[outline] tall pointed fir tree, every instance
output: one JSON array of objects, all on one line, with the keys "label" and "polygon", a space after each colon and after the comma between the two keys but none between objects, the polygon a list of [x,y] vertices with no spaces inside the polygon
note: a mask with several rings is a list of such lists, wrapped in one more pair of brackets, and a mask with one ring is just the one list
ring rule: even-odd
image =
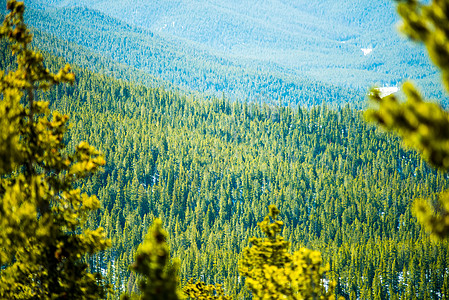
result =
[{"label": "tall pointed fir tree", "polygon": [[175,300],[179,300],[178,291],[178,277],[177,279],[178,266],[178,262],[170,263],[170,252],[167,243],[167,233],[162,227],[162,221],[156,218],[145,237],[144,241],[139,246],[137,250],[135,262],[130,268],[137,273],[139,280],[140,295],[125,295],[121,298],[125,300],[130,299],[155,300],[160,299]]},{"label": "tall pointed fir tree", "polygon": [[245,283],[252,292],[255,299],[289,299],[293,300],[306,299],[335,299],[334,291],[335,284],[326,280],[324,275],[328,268],[322,265],[321,253],[317,251],[313,251],[303,247],[292,255],[288,252],[289,244],[284,238],[278,235],[281,231],[283,222],[276,219],[280,212],[274,205],[269,205],[269,213],[259,225],[266,238],[256,238],[254,237],[250,239],[251,247],[246,247],[243,251],[243,256],[239,263],[239,273],[246,277]]},{"label": "tall pointed fir tree", "polygon": [[90,211],[99,208],[99,200],[94,196],[88,196],[73,188],[75,182],[95,172],[105,162],[99,152],[84,142],[80,143],[73,154],[67,154],[63,140],[67,127],[68,117],[55,111],[49,111],[49,102],[37,101],[34,96],[37,90],[46,90],[59,83],[74,83],[74,75],[67,64],[55,75],[44,67],[43,56],[31,48],[32,35],[25,25],[23,17],[25,8],[23,2],[8,1],[7,7],[9,11],[0,29],[0,37],[7,40],[12,53],[17,58],[17,69],[8,72],[0,71],[0,91],[2,96],[0,102],[0,299],[96,299],[104,297],[106,289],[99,274],[91,274],[87,272],[87,265],[82,259],[86,254],[90,254],[106,248],[110,243],[104,236],[102,228],[94,230],[80,230]]}]

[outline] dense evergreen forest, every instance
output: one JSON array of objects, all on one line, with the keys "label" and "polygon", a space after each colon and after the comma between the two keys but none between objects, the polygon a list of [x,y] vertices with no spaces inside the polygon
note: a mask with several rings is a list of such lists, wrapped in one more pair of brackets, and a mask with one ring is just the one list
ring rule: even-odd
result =
[{"label": "dense evergreen forest", "polygon": [[[142,51],[131,42],[137,37],[134,29],[141,28],[139,46],[144,45],[143,40],[157,39],[160,44],[176,46],[175,57],[182,51],[187,57],[196,48],[195,57],[208,65],[204,72],[208,81],[225,86],[226,93],[243,92],[239,98],[254,98],[247,93],[253,86],[244,84],[242,89],[226,85],[229,74],[235,71],[229,65],[255,71],[257,76],[267,72],[278,77],[282,74],[288,74],[292,83],[303,87],[305,78],[336,85],[360,89],[365,91],[366,87],[375,83],[379,85],[397,85],[406,78],[413,78],[425,86],[437,81],[436,71],[428,61],[425,51],[406,42],[396,34],[395,25],[398,21],[393,2],[380,0],[342,1],[323,0],[316,3],[303,0],[279,0],[249,1],[213,0],[205,2],[192,1],[159,0],[155,6],[144,0],[131,1],[125,0],[94,1],[74,0],[29,0],[25,2],[36,10],[29,18],[29,22],[41,30],[75,41],[80,34],[70,30],[70,20],[79,20],[76,25],[88,47],[94,48],[98,42],[85,26],[90,23],[100,26],[105,34],[111,21],[129,25],[122,35],[124,41],[116,42],[109,38],[108,44],[114,43],[116,47],[105,47],[106,52],[112,52],[116,59],[123,57],[123,45],[138,56]],[[192,61],[177,66],[187,72]],[[171,65],[163,53],[157,58]],[[373,51],[365,56],[361,48],[369,48]],[[51,25],[56,18],[60,24],[57,29]],[[90,15],[91,22],[85,22],[82,15]],[[430,92],[436,89],[432,86],[426,89]],[[116,33],[112,30],[108,36],[112,37]],[[217,82],[215,78],[219,73],[221,78]],[[196,72],[190,72],[190,76],[197,76]],[[252,77],[249,82],[258,83]],[[152,38],[146,36],[151,31]]]},{"label": "dense evergreen forest", "polygon": [[[112,243],[111,248],[89,260],[93,271],[103,270],[108,282],[113,284],[117,295],[124,291],[136,290],[136,280],[128,268],[132,261],[137,247],[154,217],[161,217],[169,234],[170,256],[180,258],[181,283],[185,283],[190,278],[200,279],[208,283],[223,283],[226,292],[239,298],[247,294],[237,270],[239,256],[251,236],[258,236],[256,226],[264,217],[268,204],[276,204],[281,212],[280,218],[286,223],[282,235],[292,242],[292,249],[304,246],[321,251],[331,268],[330,278],[338,281],[337,293],[350,298],[357,297],[366,298],[379,294],[411,298],[429,296],[435,299],[447,294],[447,242],[433,242],[417,224],[410,211],[410,199],[431,196],[447,187],[447,177],[428,168],[415,153],[403,149],[397,139],[365,124],[359,112],[347,106],[335,111],[323,105],[308,109],[234,102],[218,98],[209,101],[187,97],[166,90],[139,86],[93,73],[84,69],[76,69],[77,77],[75,86],[59,86],[39,96],[50,101],[53,108],[71,116],[68,144],[70,149],[84,139],[104,153],[106,161],[104,172],[82,183],[83,190],[99,196],[103,208],[87,222],[90,227],[104,226]],[[49,57],[48,66],[62,65],[60,61]]]},{"label": "dense evergreen forest", "polygon": [[[322,97],[326,98],[328,102],[338,104],[345,99],[350,99],[354,103],[360,103],[362,98],[358,92],[331,84],[322,83],[305,76],[292,76],[276,70],[269,72],[265,71],[265,67],[252,62],[244,66],[230,59],[218,57],[203,50],[194,48],[190,45],[174,41],[167,41],[154,33],[138,27],[134,27],[96,11],[81,7],[74,7],[50,12],[30,9],[27,14],[29,23],[40,30],[47,37],[53,35],[72,44],[59,43],[62,47],[72,49],[68,52],[59,50],[56,42],[44,40],[36,46],[53,54],[59,53],[69,59],[68,53],[86,49],[100,55],[114,62],[102,69],[103,73],[120,73],[111,71],[118,64],[129,66],[152,77],[160,78],[159,81],[169,82],[184,90],[194,91],[216,96],[224,92],[235,100],[240,99],[248,99],[259,102],[275,102],[281,99],[284,104],[292,103],[297,105],[300,98],[301,104],[309,106],[322,103]],[[89,62],[89,56],[83,59],[89,68],[96,63]],[[76,19],[76,26],[71,22]],[[96,29],[102,27],[101,31]],[[78,45],[73,49],[74,44]]]},{"label": "dense evergreen forest", "polygon": [[[298,98],[294,105],[270,104],[251,101],[233,101],[224,97],[204,97],[186,94],[176,89],[155,87],[157,80],[151,82],[151,86],[112,77],[74,65],[75,81],[73,85],[59,85],[45,92],[37,91],[36,100],[49,100],[51,109],[70,116],[70,126],[65,141],[70,153],[83,140],[103,152],[106,163],[103,171],[79,182],[81,190],[99,198],[102,207],[87,218],[85,230],[103,226],[112,246],[84,260],[89,263],[89,271],[101,273],[112,288],[107,297],[116,300],[123,293],[138,292],[138,277],[129,269],[137,250],[154,218],[161,218],[167,232],[171,258],[179,259],[179,286],[183,286],[192,278],[210,284],[222,284],[226,294],[238,299],[252,299],[238,270],[239,260],[250,238],[262,236],[256,224],[262,221],[271,203],[280,209],[279,219],[284,222],[281,235],[291,242],[291,252],[303,247],[319,251],[330,268],[327,278],[336,282],[336,295],[349,299],[440,299],[449,297],[448,241],[433,241],[412,215],[410,201],[416,198],[436,198],[437,194],[448,187],[448,175],[428,167],[416,152],[404,150],[398,138],[377,129],[363,120],[362,112],[350,105],[329,106],[325,103],[328,98],[309,100]],[[1,42],[0,70],[10,70],[15,66],[6,43]],[[45,66],[55,71],[65,65],[65,59],[45,53]],[[338,95],[346,95],[347,89],[332,86]],[[269,82],[271,78],[262,78],[260,82]],[[318,89],[313,97],[317,97],[322,90]]]},{"label": "dense evergreen forest", "polygon": [[[429,96],[440,99],[446,98],[438,79],[438,72],[429,62],[424,50],[407,43],[396,34],[390,4],[368,1],[362,3],[337,6],[328,2],[329,12],[315,5],[298,4],[295,0],[288,4],[258,3],[260,8],[247,14],[256,14],[253,18],[243,17],[241,13],[229,12],[226,2],[219,5],[199,5],[194,1],[185,1],[177,6],[174,1],[161,1],[151,8],[146,3],[137,2],[130,5],[125,1],[109,1],[107,6],[100,1],[91,2],[30,0],[26,15],[27,22],[41,32],[72,43],[67,52],[67,45],[57,46],[46,37],[39,45],[40,49],[63,57],[72,62],[72,52],[92,52],[82,59],[85,67],[92,68],[92,53],[111,63],[100,69],[102,73],[110,75],[124,73],[114,71],[116,64],[124,65],[164,82],[169,82],[182,89],[220,97],[223,92],[232,100],[247,100],[261,102],[282,102],[309,106],[321,104],[324,97],[328,104],[351,103],[359,108],[364,105],[364,95],[369,85],[398,86],[407,78],[414,78]],[[146,23],[155,22],[160,16],[161,22],[183,24],[188,32],[183,34],[160,31]],[[135,16],[144,13],[148,22],[138,22],[125,15]],[[196,16],[189,21],[179,20],[178,8],[186,15]],[[217,12],[226,21],[220,22],[210,16]],[[361,48],[372,48],[373,52],[364,56]],[[217,44],[222,42],[229,45],[221,50]],[[329,21],[318,26],[322,17]],[[268,9],[272,6],[277,7],[276,13]],[[354,18],[343,20],[345,15],[350,15]],[[127,7],[119,11],[118,6]],[[217,36],[214,31],[224,33]],[[268,21],[274,24],[264,25]]]}]

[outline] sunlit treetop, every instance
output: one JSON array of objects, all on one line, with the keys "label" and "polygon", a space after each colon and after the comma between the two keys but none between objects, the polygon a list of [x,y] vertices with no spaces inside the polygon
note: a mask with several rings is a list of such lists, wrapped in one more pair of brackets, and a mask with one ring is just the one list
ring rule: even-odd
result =
[{"label": "sunlit treetop", "polygon": [[63,140],[67,127],[68,117],[55,111],[50,111],[48,102],[35,100],[34,91],[47,89],[59,83],[74,83],[74,75],[67,65],[55,74],[45,68],[42,55],[29,47],[33,38],[24,22],[23,16],[25,8],[22,2],[8,1],[9,12],[0,28],[0,38],[6,38],[12,53],[16,57],[17,69],[8,72],[0,71],[0,131],[0,246],[0,298],[11,299],[47,299],[51,298],[88,299],[97,299],[105,296],[106,289],[99,274],[90,274],[87,270],[87,265],[82,260],[85,256],[107,248],[111,242],[104,237],[103,229],[85,230],[80,229],[91,211],[100,208],[100,203],[96,197],[83,194],[73,186],[77,181],[96,172],[105,162],[100,153],[85,142],[80,143],[73,154],[67,154]]}]

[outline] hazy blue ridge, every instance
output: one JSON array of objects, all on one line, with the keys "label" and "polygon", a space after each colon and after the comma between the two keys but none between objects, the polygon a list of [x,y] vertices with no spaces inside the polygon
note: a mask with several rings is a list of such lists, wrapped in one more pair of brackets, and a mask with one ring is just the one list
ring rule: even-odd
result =
[{"label": "hazy blue ridge", "polygon": [[94,51],[114,61],[128,65],[186,89],[218,95],[224,92],[232,98],[262,102],[279,101],[286,103],[298,103],[306,105],[320,104],[323,100],[329,103],[337,103],[359,98],[352,102],[361,103],[364,96],[360,91],[353,91],[332,85],[320,83],[310,79],[306,76],[294,76],[276,71],[267,72],[262,65],[240,66],[228,59],[217,57],[204,50],[196,49],[185,44],[177,47],[173,41],[167,41],[159,36],[141,28],[133,27],[125,23],[113,19],[99,12],[80,7],[55,9],[51,8],[41,10],[29,9],[27,14],[28,22],[38,29],[54,35],[61,39],[74,43]]},{"label": "hazy blue ridge", "polygon": [[[405,79],[412,78],[423,88],[426,95],[437,98],[443,98],[442,90],[433,83],[439,81],[439,74],[428,60],[425,50],[408,42],[398,34],[396,27],[398,22],[393,1],[325,1],[310,3],[306,1],[201,1],[133,1],[119,0],[105,1],[34,0],[25,2],[30,6],[29,21],[38,29],[87,48],[117,62],[128,65],[185,89],[216,95],[224,93],[233,98],[246,99],[254,101],[276,101],[280,98],[284,103],[300,103],[308,105],[320,103],[316,96],[322,88],[323,100],[330,103],[341,102],[363,102],[365,93],[369,86],[400,86]],[[341,87],[345,87],[345,91],[337,92]],[[316,81],[332,85],[324,85]]]}]

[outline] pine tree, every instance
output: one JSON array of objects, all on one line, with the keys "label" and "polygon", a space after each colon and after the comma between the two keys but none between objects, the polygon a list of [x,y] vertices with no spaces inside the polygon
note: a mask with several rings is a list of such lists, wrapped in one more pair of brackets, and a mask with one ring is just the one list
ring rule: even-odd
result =
[{"label": "pine tree", "polygon": [[[170,252],[166,241],[167,237],[167,233],[162,228],[162,221],[159,219],[155,219],[145,238],[144,242],[137,248],[136,260],[131,269],[140,275],[139,287],[141,292],[140,299],[164,299],[175,300],[179,299],[177,292],[177,280],[178,264],[170,262]],[[123,299],[129,299],[129,296],[124,296]],[[134,295],[133,298],[140,298]]]},{"label": "pine tree", "polygon": [[246,247],[243,252],[243,257],[239,263],[239,273],[247,278],[245,283],[252,292],[255,299],[335,299],[334,290],[335,286],[331,281],[327,289],[324,284],[324,274],[329,268],[322,266],[322,260],[320,252],[302,248],[292,255],[287,251],[290,245],[284,238],[278,235],[281,231],[283,222],[276,219],[280,212],[274,205],[269,205],[269,213],[259,225],[266,238],[250,238],[251,247]]},{"label": "pine tree", "polygon": [[[415,87],[408,81],[402,87],[407,101],[402,103],[396,95],[390,95],[381,99],[379,91],[373,89],[370,98],[378,107],[366,111],[365,115],[368,120],[377,124],[383,128],[397,133],[403,140],[406,145],[419,151],[424,159],[436,168],[445,171],[449,171],[449,114],[438,104],[431,102],[426,102]],[[427,5],[416,0],[405,0],[398,3],[398,12],[403,21],[402,30],[408,37],[417,42],[424,44],[432,61],[442,72],[442,79],[445,89],[449,92],[449,35],[448,30],[449,0],[434,0]],[[440,195],[438,208],[428,201],[420,199],[414,201],[414,210],[420,222],[434,235],[441,238],[449,236],[449,193],[445,192]]]},{"label": "pine tree", "polygon": [[0,91],[2,95],[0,102],[0,281],[0,297],[6,299],[53,299],[57,298],[78,299],[97,299],[105,296],[106,289],[99,274],[91,274],[87,272],[88,265],[83,259],[86,254],[92,254],[108,247],[110,243],[104,236],[102,227],[95,230],[81,230],[83,224],[91,211],[99,208],[100,204],[96,196],[88,196],[73,188],[77,181],[95,172],[105,163],[100,153],[85,142],[80,143],[73,154],[68,154],[63,141],[67,126],[68,117],[55,111],[50,112],[48,102],[34,100],[35,91],[46,90],[60,83],[74,83],[74,76],[68,64],[56,74],[52,73],[44,67],[43,58],[41,54],[30,49],[32,35],[24,23],[23,15],[25,8],[23,3],[12,0],[6,5],[10,12],[6,17],[0,29],[0,37],[8,40],[12,53],[17,59],[17,70],[7,72],[0,72]]}]

